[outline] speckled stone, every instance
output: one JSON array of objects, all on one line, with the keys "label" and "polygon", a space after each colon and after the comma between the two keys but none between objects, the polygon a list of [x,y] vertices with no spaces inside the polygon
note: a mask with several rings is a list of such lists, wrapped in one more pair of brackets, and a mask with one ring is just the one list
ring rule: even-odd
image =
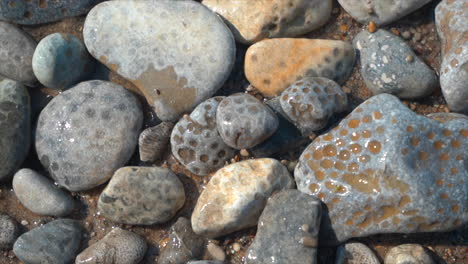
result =
[{"label": "speckled stone", "polygon": [[39,227],[37,227],[25,233],[18,238],[14,245],[13,251],[18,259],[25,263],[32,264],[40,264],[44,263],[53,264],[63,264],[73,262],[80,245],[82,229],[77,221],[69,219],[58,219]]},{"label": "speckled stone", "polygon": [[236,149],[246,149],[251,148],[261,143],[271,136],[275,132],[278,127],[279,122],[277,117],[273,111],[253,96],[245,93],[239,93],[230,96],[221,101],[216,114],[216,122],[219,133],[226,144]]},{"label": "speckled stone", "polygon": [[335,82],[326,78],[316,77],[311,78],[305,78],[296,82],[287,89],[282,92],[280,99],[281,107],[288,117],[301,131],[305,137],[325,127],[330,119],[335,113],[339,113],[347,110],[348,102],[346,94],[342,91],[340,86]]},{"label": "speckled stone", "polygon": [[[438,80],[435,72],[420,59],[403,39],[387,31],[381,29],[373,33],[369,33],[366,29],[356,36],[354,40],[354,46],[360,52],[361,68],[360,72],[367,86],[373,94],[388,93],[393,94],[401,98],[410,99],[424,97],[430,94],[438,85]],[[413,59],[409,61],[405,58],[412,55]]]},{"label": "speckled stone", "polygon": [[87,248],[76,257],[75,264],[138,264],[143,258],[147,249],[147,245],[144,238],[132,232],[115,227],[105,237]]},{"label": "speckled stone", "polygon": [[251,44],[266,38],[291,37],[300,36],[324,25],[330,17],[332,9],[332,0],[294,0],[290,1],[278,0],[234,1],[203,0],[202,3],[222,16],[227,22],[237,41],[246,44]]},{"label": "speckled stone", "polygon": [[274,195],[269,199],[265,208],[259,220],[257,232],[254,240],[245,255],[247,264],[279,263],[300,264],[316,264],[317,255],[318,237],[321,218],[321,202],[317,198],[300,192],[296,190],[286,190]]},{"label": "speckled stone", "polygon": [[30,98],[27,90],[21,83],[6,79],[0,82],[0,151],[0,181],[8,179],[14,174],[26,157],[30,146],[30,123],[31,115]]},{"label": "speckled stone", "polygon": [[[0,39],[2,40],[0,43],[0,75],[10,79],[18,81],[26,85],[32,86],[36,84],[37,80],[33,72],[32,65],[32,58],[37,44],[35,40],[25,32],[16,26],[0,21]],[[6,1],[1,1],[0,6],[5,2]]]},{"label": "speckled stone", "polygon": [[396,97],[388,94],[382,94],[370,98],[358,107],[334,129],[313,141],[302,154],[294,173],[298,189],[303,192],[317,196],[327,205],[328,211],[324,216],[322,225],[323,235],[321,242],[332,244],[344,241],[352,237],[361,237],[379,233],[403,233],[448,231],[468,223],[468,186],[465,179],[468,172],[466,161],[468,154],[468,121],[460,119],[442,123],[416,114],[403,105]]},{"label": "speckled stone", "polygon": [[443,94],[447,102],[449,108],[453,111],[468,114],[468,42],[466,36],[468,33],[468,22],[466,18],[467,10],[468,0],[444,0],[440,2],[435,10],[435,14],[437,29],[440,38],[442,47],[442,61],[440,73],[440,83]]},{"label": "speckled stone", "polygon": [[27,25],[33,25],[57,21],[65,18],[78,16],[87,12],[90,8],[103,0],[59,0],[61,1],[53,0],[30,1],[26,0],[22,1],[14,0],[5,0],[0,2],[0,19],[18,24]]},{"label": "speckled stone", "polygon": [[339,246],[337,249],[335,264],[380,264],[379,260],[372,250],[365,245],[361,243],[355,242],[350,242],[352,243],[347,243]]},{"label": "speckled stone", "polygon": [[116,171],[110,182],[101,194],[98,201],[98,209],[103,216],[114,222],[119,223],[138,225],[148,225],[164,223],[171,219],[184,204],[185,200],[185,192],[182,184],[176,175],[170,169],[155,167],[124,167]]},{"label": "speckled stone", "polygon": [[267,200],[274,192],[286,189],[292,188],[293,182],[287,168],[282,165],[279,161],[268,158],[243,161],[228,165],[217,171],[206,186],[205,190],[201,194],[194,209],[191,220],[192,226],[194,230],[197,234],[212,238],[224,235],[256,225],[261,213],[265,206]]},{"label": "speckled stone", "polygon": [[153,162],[161,159],[168,148],[170,137],[174,124],[170,122],[163,122],[158,125],[146,129],[140,134],[139,139],[139,148],[140,160],[146,162]]},{"label": "speckled stone", "polygon": [[162,249],[160,254],[158,258],[158,264],[186,264],[188,260],[197,259],[202,258],[204,251],[206,242],[205,239],[199,236],[193,232],[190,221],[186,218],[180,217],[177,221],[171,228],[171,232],[169,236],[169,240],[166,246]]},{"label": "speckled stone", "polygon": [[0,214],[0,250],[10,250],[19,235],[19,228],[18,224],[14,219],[9,216],[5,214]]},{"label": "speckled stone", "polygon": [[214,94],[221,86],[229,76],[235,60],[235,44],[233,36],[222,20],[206,7],[194,1],[108,1],[98,5],[89,12],[83,30],[85,44],[92,55],[113,70],[136,85],[145,96],[149,104],[153,106],[158,117],[164,121],[175,121],[184,113],[190,112],[194,107]]},{"label": "speckled stone", "polygon": [[13,179],[13,189],[16,196],[23,206],[35,213],[40,215],[53,216],[65,216],[71,213],[74,208],[74,201],[70,194],[60,189],[54,185],[54,182],[49,179],[30,169],[20,169],[15,175]]},{"label": "speckled stone", "polygon": [[38,43],[32,59],[32,65],[34,73],[38,80],[45,86],[52,89],[64,89],[74,85],[89,75],[94,69],[94,61],[87,51],[81,40],[70,34],[55,33],[45,37]]},{"label": "speckled stone", "polygon": [[198,175],[206,175],[224,166],[226,160],[230,160],[234,155],[234,150],[224,142],[217,129],[216,113],[220,102],[225,97],[214,97],[205,101],[195,108],[195,109],[190,115],[186,115],[177,123],[172,131],[171,138],[171,147],[173,155],[190,171]]},{"label": "speckled stone", "polygon": [[362,23],[368,23],[372,21],[379,25],[388,24],[401,18],[420,8],[432,0],[394,0],[390,1],[386,0],[337,0],[340,4],[353,18]]},{"label": "speckled stone", "polygon": [[306,77],[324,77],[335,81],[341,84],[347,80],[352,70],[355,60],[355,52],[352,45],[342,41],[314,39],[300,39],[285,38],[281,39],[271,39],[261,41],[249,47],[245,59],[245,74],[250,83],[258,89],[264,95],[270,97],[277,96],[295,82]]},{"label": "speckled stone", "polygon": [[44,109],[39,116],[36,134],[36,150],[42,164],[49,172],[51,177],[60,185],[71,191],[87,190],[106,182],[118,168],[122,167],[130,158],[137,144],[138,138],[142,124],[143,116],[140,105],[135,96],[121,86],[110,82],[100,81],[88,81],[79,84],[55,97]]},{"label": "speckled stone", "polygon": [[426,251],[421,245],[415,244],[403,244],[396,247],[393,247],[387,254],[385,258],[384,264],[435,264],[436,262],[432,260],[432,259]]}]

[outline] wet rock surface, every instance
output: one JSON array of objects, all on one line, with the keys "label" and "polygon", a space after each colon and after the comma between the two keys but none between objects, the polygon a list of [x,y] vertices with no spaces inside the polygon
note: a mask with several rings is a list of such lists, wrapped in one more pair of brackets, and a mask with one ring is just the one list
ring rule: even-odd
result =
[{"label": "wet rock surface", "polygon": [[246,253],[246,263],[250,264],[259,263],[288,263],[315,264],[317,260],[317,253],[318,239],[321,217],[321,202],[317,198],[300,192],[296,190],[287,190],[275,194],[269,199],[265,208],[260,217],[256,237]]},{"label": "wet rock surface", "polygon": [[146,129],[140,134],[139,139],[139,148],[140,160],[147,162],[153,162],[161,159],[168,148],[170,137],[174,124],[170,122],[163,122],[153,127],[151,127]]},{"label": "wet rock surface", "polygon": [[103,216],[117,223],[121,223],[139,225],[149,225],[166,222],[172,218],[183,205],[185,200],[185,192],[182,184],[176,175],[170,169],[154,167],[123,167],[115,172],[111,180],[99,197],[98,208]]},{"label": "wet rock surface", "polygon": [[110,82],[98,81],[88,81],[79,84],[55,97],[44,109],[39,116],[36,135],[36,149],[42,165],[49,171],[51,177],[60,185],[72,191],[91,189],[107,181],[117,169],[123,166],[129,159],[136,147],[143,119],[140,104],[132,94],[119,85]]},{"label": "wet rock surface", "polygon": [[12,248],[14,243],[19,235],[19,229],[18,224],[14,219],[9,216],[5,214],[0,214],[0,250],[8,250]]},{"label": "wet rock surface", "polygon": [[192,1],[108,1],[100,4],[91,10],[86,19],[83,33],[86,46],[92,55],[111,69],[130,81],[141,90],[149,104],[153,106],[159,118],[164,121],[176,121],[182,114],[190,111],[197,105],[213,95],[221,86],[228,77],[232,69],[235,57],[235,44],[233,36],[223,21],[207,8],[199,3]]},{"label": "wet rock surface", "polygon": [[417,244],[405,244],[392,248],[386,255],[384,263],[387,264],[435,264],[435,263],[423,247]]},{"label": "wet rock surface", "polygon": [[353,242],[342,245],[337,248],[336,259],[335,264],[360,264],[364,263],[369,264],[380,264],[380,262],[376,255],[364,244],[357,242]]},{"label": "wet rock surface", "polygon": [[383,94],[369,99],[358,107],[333,130],[319,137],[303,152],[294,173],[298,189],[303,192],[317,196],[327,205],[328,211],[324,215],[322,226],[323,241],[327,243],[341,242],[353,237],[359,237],[379,233],[400,233],[431,232],[451,230],[461,226],[468,221],[467,214],[467,205],[468,188],[464,178],[467,173],[466,158],[467,154],[468,121],[460,119],[445,123],[441,123],[415,114],[403,105],[395,96]]}]

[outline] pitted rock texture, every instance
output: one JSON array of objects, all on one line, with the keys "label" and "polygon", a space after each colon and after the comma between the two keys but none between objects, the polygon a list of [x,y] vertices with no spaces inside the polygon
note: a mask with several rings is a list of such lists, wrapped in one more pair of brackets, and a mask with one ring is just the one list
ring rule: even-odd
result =
[{"label": "pitted rock texture", "polygon": [[206,242],[205,239],[199,236],[193,232],[190,221],[186,218],[180,217],[177,221],[171,228],[171,232],[169,236],[169,241],[166,246],[166,247],[162,249],[160,254],[158,258],[158,264],[186,264],[188,260],[198,259],[202,258],[204,251]]},{"label": "pitted rock texture", "polygon": [[372,250],[365,245],[361,243],[355,242],[350,242],[352,243],[347,243],[339,246],[337,249],[335,264],[380,264],[379,260]]},{"label": "pitted rock texture", "polygon": [[69,17],[78,16],[87,12],[90,8],[103,0],[59,0],[61,1],[53,0],[27,1],[8,0],[0,1],[0,20],[3,20],[18,24],[27,25],[33,25],[57,21]]},{"label": "pitted rock texture", "polygon": [[87,248],[76,257],[75,264],[138,264],[143,258],[147,249],[147,245],[144,238],[132,232],[116,227],[102,239]]},{"label": "pitted rock texture", "polygon": [[425,249],[421,245],[415,244],[405,244],[394,247],[387,253],[384,263],[387,264],[435,264],[436,262],[432,260],[432,259]]},{"label": "pitted rock texture", "polygon": [[195,110],[189,115],[184,115],[174,127],[171,136],[171,147],[173,155],[190,171],[198,175],[206,175],[224,166],[226,160],[230,160],[234,155],[234,150],[224,142],[217,129],[216,113],[220,102],[222,101],[224,97],[214,97],[205,101],[195,108]]},{"label": "pitted rock texture", "polygon": [[320,27],[325,24],[331,15],[332,5],[332,0],[294,0],[290,1],[276,0],[236,1],[202,0],[202,3],[222,16],[227,22],[237,41],[246,44],[251,44],[266,38],[290,37],[294,37],[302,35]]},{"label": "pitted rock texture", "polygon": [[253,96],[245,93],[238,93],[225,98],[220,103],[216,115],[216,124],[220,135],[226,144],[236,149],[246,149],[251,148],[261,143],[271,136],[277,129],[279,124],[278,119],[273,111]]},{"label": "pitted rock texture", "polygon": [[264,95],[270,97],[277,96],[295,82],[306,77],[324,77],[335,81],[341,84],[345,82],[351,73],[355,60],[355,52],[353,46],[343,41],[312,39],[285,39],[271,39],[261,41],[253,45],[248,49],[245,60],[245,74],[250,83],[258,89]]},{"label": "pitted rock texture", "polygon": [[119,223],[139,225],[148,225],[164,223],[171,219],[184,204],[185,200],[185,192],[182,184],[176,175],[170,169],[155,167],[123,167],[115,172],[111,180],[100,196],[98,202],[98,209],[103,216],[114,222]]},{"label": "pitted rock texture", "polygon": [[20,169],[15,175],[13,179],[13,189],[17,198],[20,200],[21,204],[31,211],[39,215],[56,216],[65,216],[71,213],[74,208],[74,201],[70,194],[60,189],[54,185],[54,182],[49,179],[30,169]]},{"label": "pitted rock texture", "polygon": [[319,230],[321,219],[321,202],[317,198],[300,192],[296,190],[286,190],[273,195],[268,201],[266,206],[259,219],[257,232],[254,240],[246,253],[246,264],[280,263],[301,264],[315,264],[317,260],[317,251]]},{"label": "pitted rock texture", "polygon": [[[37,80],[33,72],[32,65],[32,58],[37,44],[35,40],[25,32],[19,28],[13,25],[0,21],[0,39],[2,40],[0,43],[0,75],[10,79],[18,81],[26,85],[32,86],[36,84]],[[2,1],[0,4],[1,5],[6,1]]]},{"label": "pitted rock texture", "polygon": [[360,237],[378,233],[404,233],[445,231],[457,228],[468,222],[468,185],[465,178],[468,172],[468,121],[461,119],[443,123],[417,115],[407,108],[394,96],[387,94],[382,94],[370,98],[358,107],[334,129],[313,141],[302,154],[294,173],[298,189],[303,192],[318,196],[328,207],[322,226],[324,236],[323,241],[330,244],[344,241],[352,237]]},{"label": "pitted rock texture", "polygon": [[379,25],[383,25],[388,24],[401,18],[420,8],[432,0],[394,0],[390,1],[386,0],[337,0],[340,4],[353,18],[362,23],[366,24],[372,21]]},{"label": "pitted rock texture", "polygon": [[184,113],[191,111],[194,107],[213,95],[221,86],[229,76],[235,60],[235,43],[232,34],[228,28],[218,16],[206,7],[194,1],[108,1],[98,5],[90,11],[86,19],[83,32],[86,46],[92,55],[113,70],[136,85],[145,96],[149,104],[153,106],[159,118],[164,121],[175,121]]},{"label": "pitted rock texture", "polygon": [[139,139],[139,148],[140,160],[147,162],[153,162],[162,158],[169,144],[171,134],[174,124],[170,122],[163,122],[160,124],[146,129],[140,134]]},{"label": "pitted rock texture", "polygon": [[283,91],[280,98],[281,108],[290,120],[301,130],[302,134],[306,136],[325,127],[330,119],[335,113],[339,113],[347,110],[348,102],[346,94],[342,91],[340,86],[333,81],[325,78],[317,77],[312,78],[305,78],[296,82],[287,89]]},{"label": "pitted rock texture", "polygon": [[26,157],[29,150],[30,144],[31,111],[29,94],[26,88],[18,82],[6,79],[0,82],[0,181],[8,179],[14,174]]},{"label": "pitted rock texture", "polygon": [[454,111],[468,114],[468,42],[466,37],[468,33],[468,23],[466,16],[468,9],[468,0],[443,0],[437,7],[435,11],[436,22],[438,34],[442,41],[442,56],[443,56],[440,73],[440,83],[443,94],[447,102],[449,108]]},{"label": "pitted rock texture", "polygon": [[135,96],[121,86],[110,82],[100,81],[87,81],[80,84],[58,95],[44,108],[39,117],[36,134],[36,150],[42,164],[49,172],[51,177],[60,185],[71,191],[87,190],[106,182],[118,168],[122,167],[130,158],[137,144],[138,138],[142,124],[143,116],[140,104]]},{"label": "pitted rock texture", "polygon": [[32,59],[32,65],[34,73],[38,80],[45,86],[52,89],[64,89],[74,85],[89,75],[94,69],[94,61],[87,51],[83,43],[76,37],[70,34],[54,33],[42,39],[37,46]]},{"label": "pitted rock texture", "polygon": [[69,219],[58,219],[39,227],[37,227],[21,235],[14,244],[13,251],[16,257],[24,263],[33,264],[40,264],[44,263],[53,264],[62,264],[69,263],[73,261],[79,248],[82,234],[82,229],[77,221]]},{"label": "pitted rock texture", "polygon": [[193,229],[197,234],[212,238],[224,235],[256,225],[261,213],[265,206],[267,199],[275,192],[286,189],[292,188],[294,184],[288,171],[279,161],[268,158],[243,161],[228,165],[217,171],[206,186],[205,190],[201,194],[198,200],[192,215],[191,221]]},{"label": "pitted rock texture", "polygon": [[397,36],[387,31],[381,29],[373,33],[364,30],[355,37],[354,42],[355,48],[360,52],[361,68],[360,72],[367,86],[374,94],[387,93],[393,94],[401,98],[417,98],[424,97],[433,92],[438,85],[438,80],[435,72],[420,59],[413,51],[406,42]]},{"label": "pitted rock texture", "polygon": [[18,224],[14,219],[9,216],[5,214],[0,214],[0,250],[10,250],[13,246],[14,243],[19,235],[19,228]]}]

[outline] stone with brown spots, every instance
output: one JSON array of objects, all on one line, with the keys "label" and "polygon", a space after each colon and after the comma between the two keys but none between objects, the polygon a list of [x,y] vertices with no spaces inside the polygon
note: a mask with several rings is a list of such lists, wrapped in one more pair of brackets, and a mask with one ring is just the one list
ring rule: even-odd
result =
[{"label": "stone with brown spots", "polygon": [[352,46],[348,43],[342,41],[314,39],[292,39],[284,38],[282,39],[271,39],[261,41],[253,45],[248,49],[245,60],[245,73],[248,80],[262,93],[266,96],[271,97],[278,95],[295,82],[306,77],[324,77],[335,81],[341,84],[345,82],[349,76],[354,65],[355,57],[355,52]]},{"label": "stone with brown spots", "polygon": [[203,0],[202,3],[223,17],[232,31],[237,41],[246,44],[251,44],[266,38],[290,37],[294,37],[302,35],[320,27],[325,24],[331,15],[332,5],[332,0],[266,0],[244,1],[218,0]]},{"label": "stone with brown spots", "polygon": [[206,7],[195,1],[108,1],[98,5],[89,12],[85,22],[83,32],[85,44],[92,55],[118,74],[130,81],[141,90],[149,104],[153,106],[158,117],[164,121],[175,121],[185,113],[189,112],[203,101],[212,96],[222,85],[228,77],[234,64],[236,47],[232,34],[228,28],[218,16]]},{"label": "stone with brown spots", "polygon": [[440,72],[440,83],[443,94],[447,102],[449,108],[453,111],[468,114],[468,22],[466,18],[468,11],[468,0],[443,0],[437,7],[435,11],[437,30],[442,42],[442,62]]},{"label": "stone with brown spots", "polygon": [[292,188],[294,184],[290,175],[286,167],[276,160],[268,158],[243,161],[226,166],[215,173],[200,196],[194,209],[191,220],[192,226],[196,233],[204,236],[213,238],[221,236],[256,225],[261,213],[264,208],[268,198],[275,192]]},{"label": "stone with brown spots", "polygon": [[406,233],[448,231],[468,223],[468,185],[466,178],[468,171],[468,123],[464,118],[442,123],[416,114],[407,108],[393,95],[383,94],[370,98],[358,107],[334,129],[313,141],[302,154],[295,170],[295,180],[300,191],[317,196],[326,204],[328,209],[322,223],[323,243],[334,244],[344,241],[352,237],[361,237],[379,233]]}]

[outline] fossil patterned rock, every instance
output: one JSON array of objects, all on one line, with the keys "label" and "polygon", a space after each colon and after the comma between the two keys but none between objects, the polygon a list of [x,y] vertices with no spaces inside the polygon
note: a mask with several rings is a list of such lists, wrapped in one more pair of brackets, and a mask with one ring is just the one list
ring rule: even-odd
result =
[{"label": "fossil patterned rock", "polygon": [[174,124],[170,122],[163,122],[156,126],[145,129],[139,136],[139,152],[141,160],[147,162],[153,162],[157,160],[161,159],[169,144],[171,134]]},{"label": "fossil patterned rock", "polygon": [[379,260],[372,250],[365,245],[361,243],[355,242],[350,242],[352,243],[347,243],[339,246],[337,249],[335,264],[380,264]]},{"label": "fossil patterned rock", "polygon": [[415,114],[407,108],[394,96],[387,94],[382,94],[370,98],[358,107],[334,129],[313,141],[302,154],[294,173],[298,189],[303,192],[317,196],[327,205],[328,211],[324,216],[325,220],[322,225],[324,243],[335,243],[344,241],[352,237],[360,237],[380,233],[404,233],[445,231],[457,228],[468,222],[468,185],[465,178],[468,172],[468,121],[461,119],[443,123]]}]

